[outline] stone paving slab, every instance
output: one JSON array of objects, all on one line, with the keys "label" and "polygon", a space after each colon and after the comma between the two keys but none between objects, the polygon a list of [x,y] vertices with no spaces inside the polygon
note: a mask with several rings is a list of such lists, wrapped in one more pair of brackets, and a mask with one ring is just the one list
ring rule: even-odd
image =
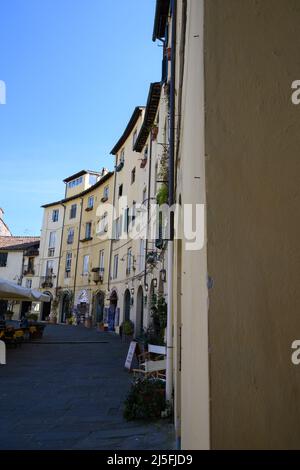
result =
[{"label": "stone paving slab", "polygon": [[174,449],[173,426],[163,419],[157,423],[127,422],[122,415],[123,403],[131,382],[131,375],[123,368],[129,344],[121,342],[120,338],[112,333],[100,332],[80,326],[47,325],[43,339],[39,344],[29,343],[17,349],[9,349],[7,353],[7,366],[0,366],[0,449],[50,449],[54,450],[67,449],[90,449],[125,450],[146,449],[154,450],[167,449]]}]

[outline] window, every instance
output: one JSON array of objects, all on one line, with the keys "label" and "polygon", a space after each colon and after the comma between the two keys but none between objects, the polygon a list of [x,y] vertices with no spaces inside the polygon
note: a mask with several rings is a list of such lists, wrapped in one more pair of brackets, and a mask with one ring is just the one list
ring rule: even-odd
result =
[{"label": "window", "polygon": [[76,216],[77,209],[77,205],[75,204],[73,204],[70,209],[70,219],[74,219]]},{"label": "window", "polygon": [[108,230],[108,215],[106,212],[100,220],[99,219],[98,230],[98,234],[102,234]]},{"label": "window", "polygon": [[116,279],[118,275],[118,255],[115,255],[114,257],[113,272],[113,279]]},{"label": "window", "polygon": [[0,267],[6,267],[7,265],[7,263],[8,253],[0,253]]},{"label": "window", "polygon": [[53,209],[52,216],[52,220],[53,222],[57,222],[59,217],[59,211],[60,210],[56,209],[54,211]]},{"label": "window", "polygon": [[97,180],[97,175],[94,175],[90,174],[89,177],[89,184],[92,185],[96,184]]},{"label": "window", "polygon": [[103,272],[104,270],[104,250],[101,250],[99,256],[99,264],[100,272]]},{"label": "window", "polygon": [[52,260],[47,260],[46,267],[46,277],[51,277],[53,275],[54,265],[54,261]]},{"label": "window", "polygon": [[125,151],[126,150],[122,149],[120,157],[120,163],[124,163],[125,159]]},{"label": "window", "polygon": [[104,187],[103,194],[103,198],[108,199],[109,193],[109,186],[105,186],[107,187]]},{"label": "window", "polygon": [[131,172],[131,183],[132,185],[135,181],[136,172],[136,168],[134,167]]},{"label": "window", "polygon": [[140,245],[139,262],[139,272],[140,272],[144,269],[145,259],[145,241],[142,237],[140,240]]},{"label": "window", "polygon": [[124,211],[124,232],[127,233],[128,233],[129,227],[129,208],[126,208]]},{"label": "window", "polygon": [[54,256],[55,252],[56,240],[56,232],[50,232],[49,239],[48,256],[50,257]]},{"label": "window", "polygon": [[134,148],[137,138],[137,130],[136,128],[133,134],[133,148]]},{"label": "window", "polygon": [[86,275],[89,273],[89,255],[85,255],[83,258],[83,274]]},{"label": "window", "polygon": [[68,188],[72,188],[77,186],[81,184],[82,184],[83,180],[83,177],[82,176],[78,178],[73,180],[68,183]]},{"label": "window", "polygon": [[122,195],[123,193],[123,184],[121,184],[119,185],[118,194],[119,199]]},{"label": "window", "polygon": [[116,219],[115,220],[113,224],[113,237],[111,237],[115,240],[119,240],[120,238],[121,233],[122,229],[122,218],[120,217]]},{"label": "window", "polygon": [[144,159],[147,160],[148,158],[148,144],[145,148],[144,153]]},{"label": "window", "polygon": [[90,239],[91,238],[92,230],[92,224],[93,223],[90,222],[86,223],[85,232],[85,237],[86,239]]},{"label": "window", "polygon": [[131,273],[132,257],[132,248],[128,248],[127,253],[127,262],[126,271],[126,275],[129,275]]},{"label": "window", "polygon": [[28,260],[28,265],[27,269],[28,273],[29,273],[33,274],[34,272],[34,257],[29,257]]},{"label": "window", "polygon": [[66,262],[65,269],[66,277],[70,277],[71,270],[72,258],[72,252],[67,252],[66,255]]},{"label": "window", "polygon": [[90,209],[93,209],[94,205],[94,196],[90,196],[88,199],[88,203],[87,207]]},{"label": "window", "polygon": [[26,285],[25,283],[26,288],[29,288],[29,290],[32,286],[32,280],[30,279],[26,279]]},{"label": "window", "polygon": [[67,235],[67,244],[72,244],[74,240],[74,227],[70,227],[68,230]]},{"label": "window", "polygon": [[133,203],[131,210],[131,226],[133,227],[135,225],[136,213],[136,203],[134,200]]}]

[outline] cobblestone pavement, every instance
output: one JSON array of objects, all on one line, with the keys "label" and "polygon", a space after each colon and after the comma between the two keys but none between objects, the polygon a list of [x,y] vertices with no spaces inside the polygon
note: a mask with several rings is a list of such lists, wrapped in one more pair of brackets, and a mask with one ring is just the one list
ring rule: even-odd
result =
[{"label": "cobblestone pavement", "polygon": [[40,343],[28,343],[17,349],[8,349],[7,354],[7,365],[0,367],[0,449],[78,449],[135,450],[148,449],[153,450],[174,449],[172,425],[165,420],[154,423],[128,422],[123,419],[122,412],[123,402],[130,385],[131,375],[123,369],[128,345],[121,342],[120,338],[115,334],[87,329],[81,326],[47,325],[43,338]]}]

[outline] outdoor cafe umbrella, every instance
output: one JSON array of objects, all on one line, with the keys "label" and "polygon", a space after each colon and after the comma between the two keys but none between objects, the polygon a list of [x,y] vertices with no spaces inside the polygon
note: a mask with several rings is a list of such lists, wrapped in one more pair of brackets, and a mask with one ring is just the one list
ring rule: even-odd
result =
[{"label": "outdoor cafe umbrella", "polygon": [[26,288],[18,285],[13,282],[5,280],[0,278],[0,300],[7,300],[11,299],[18,300],[26,300],[35,301],[50,302],[50,296],[42,293],[37,290]]}]

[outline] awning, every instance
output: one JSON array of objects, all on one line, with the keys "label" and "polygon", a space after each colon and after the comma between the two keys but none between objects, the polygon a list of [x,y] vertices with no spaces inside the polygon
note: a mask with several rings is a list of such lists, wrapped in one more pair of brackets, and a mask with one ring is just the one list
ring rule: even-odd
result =
[{"label": "awning", "polygon": [[5,280],[0,278],[0,300],[7,300],[11,299],[18,300],[26,300],[37,301],[50,302],[50,296],[42,293],[37,290],[26,288],[18,285],[10,281]]}]

